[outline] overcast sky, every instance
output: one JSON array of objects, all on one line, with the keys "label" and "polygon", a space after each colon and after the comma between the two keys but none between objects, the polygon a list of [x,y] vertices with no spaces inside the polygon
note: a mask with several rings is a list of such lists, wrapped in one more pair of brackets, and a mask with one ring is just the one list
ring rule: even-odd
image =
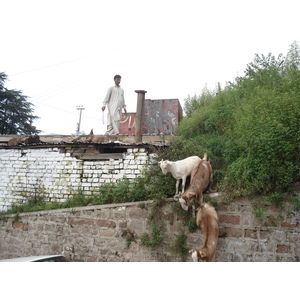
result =
[{"label": "overcast sky", "polygon": [[128,112],[135,112],[137,95],[134,91],[140,89],[147,91],[146,99],[167,99],[178,98],[183,108],[185,98],[200,93],[205,85],[213,90],[219,81],[222,87],[238,75],[243,75],[246,65],[253,60],[255,53],[267,55],[270,51],[276,56],[281,53],[286,54],[290,46],[295,40],[300,41],[300,22],[298,0],[275,1],[253,0],[249,1],[213,0],[156,1],[128,0],[101,1],[31,0],[0,0],[1,5],[0,16],[1,27],[0,72],[5,72],[8,76],[7,88],[21,90],[34,105],[34,115],[41,117],[33,124],[45,134],[75,134],[79,116],[78,106],[83,106],[81,130],[88,134],[92,128],[95,134],[104,134],[106,125],[102,124],[102,114],[101,107],[108,88],[113,85],[113,75],[121,74]]}]

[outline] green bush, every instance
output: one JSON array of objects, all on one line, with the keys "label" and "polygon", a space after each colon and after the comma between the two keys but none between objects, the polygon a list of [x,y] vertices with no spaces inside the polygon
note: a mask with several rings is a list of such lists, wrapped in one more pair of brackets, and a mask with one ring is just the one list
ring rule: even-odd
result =
[{"label": "green bush", "polygon": [[266,56],[255,55],[254,61],[247,65],[244,77],[237,77],[233,83],[229,82],[223,90],[219,87],[216,92],[205,91],[198,99],[199,105],[195,103],[195,97],[186,101],[189,111],[188,117],[184,118],[179,126],[178,131],[182,138],[188,140],[193,139],[202,145],[210,155],[213,163],[214,179],[218,182],[220,187],[235,196],[285,191],[291,183],[300,179],[300,52],[298,44],[294,42],[286,58],[280,55],[276,58],[270,53]]}]

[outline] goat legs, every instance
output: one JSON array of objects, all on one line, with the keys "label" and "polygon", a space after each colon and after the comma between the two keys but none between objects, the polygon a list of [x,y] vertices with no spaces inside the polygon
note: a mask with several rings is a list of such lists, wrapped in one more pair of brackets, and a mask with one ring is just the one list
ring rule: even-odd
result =
[{"label": "goat legs", "polygon": [[175,196],[177,196],[179,192],[179,187],[180,179],[176,181],[176,192]]},{"label": "goat legs", "polygon": [[186,180],[186,177],[182,177],[182,193],[184,193]]}]

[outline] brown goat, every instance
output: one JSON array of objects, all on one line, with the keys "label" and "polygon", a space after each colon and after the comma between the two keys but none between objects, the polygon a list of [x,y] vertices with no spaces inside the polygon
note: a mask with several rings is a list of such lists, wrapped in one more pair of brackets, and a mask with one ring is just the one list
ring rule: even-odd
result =
[{"label": "brown goat", "polygon": [[191,176],[191,181],[189,186],[183,194],[179,194],[179,200],[181,205],[184,210],[188,210],[188,207],[192,205],[194,211],[203,201],[203,194],[206,189],[210,189],[213,182],[212,176],[212,168],[210,162],[205,160],[201,160],[193,169]]},{"label": "brown goat", "polygon": [[197,250],[192,249],[189,251],[192,255],[193,261],[200,261],[202,260],[208,262],[215,262],[215,253],[218,240],[219,229],[218,228],[218,217],[216,212],[214,208],[211,204],[207,203],[202,203],[198,211],[196,223],[200,227],[203,234],[204,241],[203,242],[203,247],[200,249],[195,249]]}]

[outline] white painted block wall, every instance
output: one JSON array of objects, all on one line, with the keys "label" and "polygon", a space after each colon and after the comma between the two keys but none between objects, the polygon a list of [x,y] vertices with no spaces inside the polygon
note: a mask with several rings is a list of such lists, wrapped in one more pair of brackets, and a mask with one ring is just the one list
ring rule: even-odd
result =
[{"label": "white painted block wall", "polygon": [[43,194],[50,201],[54,201],[65,202],[70,196],[70,195],[79,189],[83,190],[85,194],[89,195],[102,184],[115,182],[119,179],[125,178],[132,180],[138,177],[147,165],[151,156],[147,152],[145,148],[137,148],[129,149],[123,155],[122,159],[116,159],[92,161],[85,161],[71,157],[70,153],[60,153],[59,148],[43,148],[41,149],[0,149],[0,211],[4,211],[11,206],[12,203],[21,202],[36,195]]}]

